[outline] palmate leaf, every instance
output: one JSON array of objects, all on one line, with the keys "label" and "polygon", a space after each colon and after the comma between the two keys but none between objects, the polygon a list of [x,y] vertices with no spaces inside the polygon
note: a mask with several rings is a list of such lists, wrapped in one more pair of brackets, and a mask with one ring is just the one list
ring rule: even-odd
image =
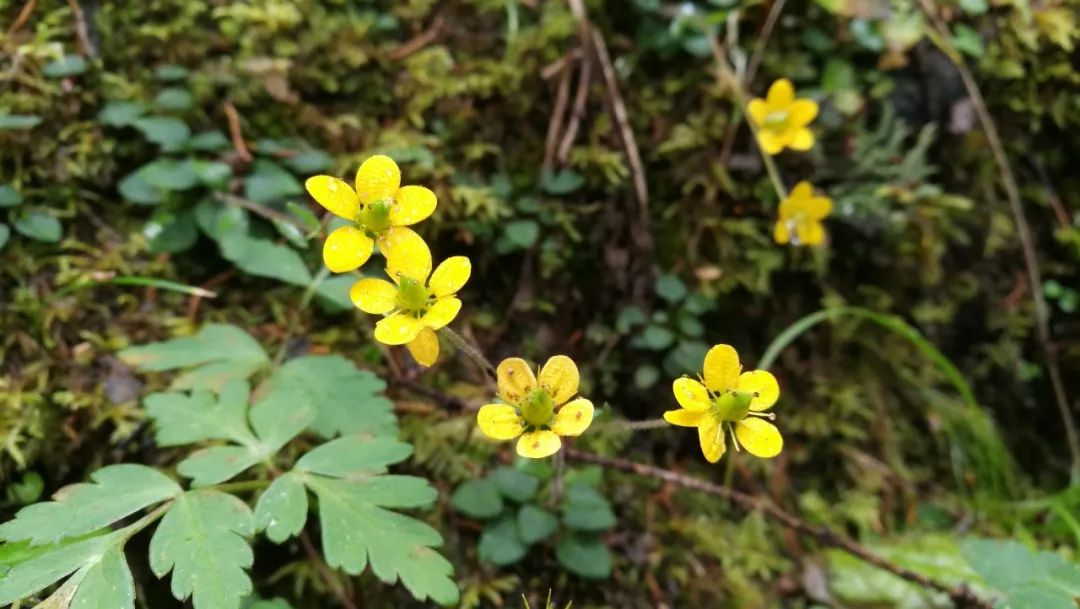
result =
[{"label": "palmate leaf", "polygon": [[1033,552],[1018,541],[970,538],[962,542],[961,549],[964,556],[975,570],[990,586],[1006,594],[1010,609],[1076,609],[1076,599],[1080,597],[1080,566],[1069,562],[1059,555],[1049,552]]},{"label": "palmate leaf", "polygon": [[[103,555],[115,540],[116,533],[96,535],[76,540],[30,548],[22,543],[23,549],[30,549],[22,556],[18,557],[0,579],[0,605],[5,605],[33,594],[87,565],[97,556]],[[4,549],[12,547],[5,544]]]},{"label": "palmate leaf", "polygon": [[255,522],[257,529],[265,531],[266,537],[275,543],[281,543],[298,534],[302,529],[306,521],[308,508],[307,492],[299,476],[292,473],[287,473],[275,479],[259,498],[255,510]]},{"label": "palmate leaf", "polygon": [[269,359],[257,341],[244,331],[234,326],[219,324],[206,324],[196,335],[125,349],[118,354],[123,361],[143,371],[161,371],[185,368],[193,368],[174,378],[171,389],[218,389],[231,379],[245,379],[269,364]]},{"label": "palmate leaf", "polygon": [[307,356],[293,359],[274,372],[269,381],[272,387],[287,385],[301,390],[310,395],[317,406],[317,413],[312,429],[324,437],[361,433],[396,436],[398,430],[392,402],[380,394],[385,388],[385,383],[371,372],[359,370],[351,361],[339,356]]},{"label": "palmate leaf", "polygon": [[212,490],[197,490],[184,493],[170,508],[150,540],[150,566],[155,575],[162,577],[172,571],[171,589],[174,596],[182,601],[192,596],[195,609],[238,609],[242,599],[252,592],[251,580],[245,570],[253,564],[253,553],[246,540],[254,531],[253,516],[248,506],[234,496]]},{"label": "palmate leaf", "polygon": [[0,539],[10,542],[28,539],[33,545],[55,542],[67,537],[74,537],[86,534],[107,526],[144,508],[179,494],[182,490],[173,480],[154,469],[138,464],[120,464],[106,467],[96,471],[91,477],[92,482],[71,485],[55,493],[53,501],[30,505],[19,511],[14,519],[0,526]]}]

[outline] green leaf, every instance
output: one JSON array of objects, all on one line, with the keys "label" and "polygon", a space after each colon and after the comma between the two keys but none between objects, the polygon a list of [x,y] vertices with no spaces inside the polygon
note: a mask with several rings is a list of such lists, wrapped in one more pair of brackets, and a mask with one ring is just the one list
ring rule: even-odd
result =
[{"label": "green leaf", "polygon": [[385,383],[371,372],[359,370],[351,361],[336,355],[321,356],[305,356],[288,361],[273,373],[269,380],[271,387],[282,385],[295,387],[310,395],[317,412],[311,429],[324,437],[331,437],[338,434],[366,434],[398,436],[397,418],[393,411],[393,403],[380,394],[385,388]]},{"label": "green leaf", "polygon": [[191,212],[185,212],[175,216],[169,214],[165,215],[164,224],[154,219],[144,225],[143,232],[150,240],[148,249],[152,253],[172,253],[185,251],[195,244],[198,238],[198,230],[194,216]]},{"label": "green leaf", "polygon": [[241,599],[252,592],[251,580],[245,570],[253,564],[253,554],[246,540],[254,531],[253,515],[247,505],[232,495],[210,490],[199,490],[186,492],[172,505],[151,538],[149,551],[151,569],[159,579],[172,572],[171,591],[180,602],[192,596],[195,609],[239,609]]},{"label": "green leaf", "polygon": [[556,556],[560,563],[569,571],[581,577],[591,579],[604,579],[610,576],[612,565],[612,560],[610,552],[600,539],[580,539],[573,536],[569,536],[560,542],[556,548]]},{"label": "green leaf", "polygon": [[194,135],[187,143],[188,147],[193,150],[206,151],[217,151],[225,149],[229,147],[230,143],[224,134],[219,131],[206,131]]},{"label": "green leaf", "polygon": [[34,471],[30,471],[25,473],[19,481],[11,483],[6,490],[7,500],[11,503],[17,505],[26,505],[37,501],[41,496],[44,490],[44,481],[40,475]]},{"label": "green leaf", "polygon": [[[69,540],[62,543],[30,548],[24,560],[16,563],[0,577],[0,605],[6,605],[35,593],[94,561],[96,557],[103,555],[118,538],[120,531],[105,535],[97,535],[74,541]],[[10,546],[3,546],[4,550]]]},{"label": "green leaf", "polygon": [[977,573],[991,586],[1001,591],[1008,597],[1010,609],[1075,609],[1075,598],[1080,597],[1080,567],[1051,552],[1033,552],[1019,541],[969,538],[961,542],[961,552]]},{"label": "green leaf", "polygon": [[290,173],[275,163],[263,159],[255,160],[252,172],[246,178],[244,182],[244,197],[250,200],[261,203],[266,203],[283,199],[292,196],[303,194],[304,190],[299,181]]},{"label": "green leaf", "polygon": [[534,245],[539,236],[540,228],[538,223],[534,220],[525,219],[527,220],[518,220],[509,222],[504,225],[504,233],[507,240],[515,247],[521,249],[526,249]]},{"label": "green leaf", "polygon": [[170,386],[174,389],[215,389],[234,379],[244,379],[269,364],[269,360],[262,348],[250,335],[235,326],[219,324],[207,324],[202,327],[196,335],[122,350],[118,355],[122,361],[143,371],[153,372],[186,368],[195,368],[177,377]]},{"label": "green leaf", "polygon": [[41,117],[30,115],[0,114],[0,131],[5,130],[29,130],[41,123],[42,121]]},{"label": "green leaf", "polygon": [[276,478],[258,499],[254,514],[257,530],[264,530],[267,538],[279,544],[296,535],[301,531],[307,518],[308,504],[306,491],[299,477],[292,473],[286,473]]},{"label": "green leaf", "polygon": [[194,101],[192,94],[188,90],[178,87],[169,87],[159,92],[154,101],[155,106],[164,110],[177,111],[181,111],[189,109],[193,105]]},{"label": "green leaf", "polygon": [[100,560],[86,568],[70,605],[70,609],[133,609],[135,597],[133,577],[125,558],[122,545],[117,544],[111,547],[101,556]]},{"label": "green leaf", "polygon": [[518,503],[523,503],[533,498],[539,487],[539,480],[533,476],[514,468],[502,466],[489,473],[488,478],[503,496]]},{"label": "green leaf", "polygon": [[647,389],[655,385],[659,378],[660,372],[657,368],[651,365],[645,364],[640,366],[635,370],[634,377],[634,382],[635,386],[641,389]]},{"label": "green leaf", "polygon": [[581,484],[572,484],[567,489],[566,495],[561,506],[563,524],[570,528],[586,531],[602,531],[614,527],[616,523],[616,518],[608,501],[594,489]]},{"label": "green leaf", "polygon": [[232,169],[228,164],[217,161],[193,161],[192,164],[199,181],[205,185],[214,188],[220,188],[225,187],[233,174]]},{"label": "green leaf", "polygon": [[324,172],[330,169],[333,163],[333,158],[323,150],[308,150],[285,159],[284,163],[290,169],[300,175],[307,175]]},{"label": "green leaf", "polygon": [[25,236],[38,241],[53,243],[60,241],[62,234],[62,226],[58,219],[43,212],[31,211],[17,215],[12,226],[17,232]]},{"label": "green leaf", "polygon": [[11,207],[15,207],[21,204],[23,200],[21,193],[13,187],[9,185],[0,185],[0,207],[10,208]]},{"label": "green leaf", "polygon": [[238,443],[256,442],[255,437],[248,428],[246,419],[249,394],[248,384],[242,380],[236,379],[223,384],[216,400],[208,391],[195,391],[190,394],[180,393],[156,393],[145,397],[144,404],[147,414],[154,422],[156,430],[155,440],[158,445],[167,447],[212,440],[226,440]]},{"label": "green leaf", "polygon": [[621,309],[616,319],[615,326],[617,331],[622,334],[627,334],[634,327],[645,324],[648,320],[645,314],[640,308],[631,305]]},{"label": "green leaf", "polygon": [[286,203],[286,208],[289,213],[303,222],[309,231],[315,231],[319,229],[321,225],[317,216],[311,212],[308,206],[295,203],[290,201]]},{"label": "green leaf", "polygon": [[47,77],[54,78],[63,78],[81,74],[86,71],[87,64],[84,58],[79,55],[66,55],[45,65],[42,70],[42,74]]},{"label": "green leaf", "polygon": [[579,174],[571,170],[567,169],[555,173],[545,172],[541,179],[541,188],[548,193],[556,195],[569,194],[581,188],[584,184],[584,178]]},{"label": "green leaf", "polygon": [[952,44],[960,51],[973,57],[981,57],[984,52],[984,46],[980,35],[972,28],[964,24],[957,24],[954,28]]},{"label": "green leaf", "polygon": [[453,565],[433,549],[443,543],[438,532],[423,522],[383,508],[390,507],[418,507],[430,504],[438,495],[424,480],[405,476],[382,476],[359,482],[330,479],[308,474],[304,481],[317,496],[322,530],[322,544],[327,563],[352,575],[360,574],[370,563],[373,574],[384,582],[392,584],[399,579],[415,598],[422,601],[428,598],[445,605],[456,603],[459,597],[459,590],[452,577]]},{"label": "green leaf", "polygon": [[300,255],[291,247],[278,244],[268,240],[253,238],[245,234],[237,233],[225,236],[220,242],[223,256],[235,264],[242,270],[253,275],[277,279],[287,283],[306,287],[312,280],[311,274]]},{"label": "green leaf", "polygon": [[985,13],[989,10],[987,0],[959,0],[959,4],[962,10],[971,15],[980,15]]},{"label": "green leaf", "polygon": [[4,249],[3,248],[9,240],[10,236],[10,228],[5,224],[0,223],[0,250]]},{"label": "green leaf", "polygon": [[133,126],[140,131],[148,140],[161,146],[163,150],[170,151],[179,149],[190,137],[190,129],[186,124],[177,118],[169,117],[152,116],[139,118],[133,122]]},{"label": "green leaf", "polygon": [[98,114],[98,120],[103,124],[115,127],[121,127],[131,125],[146,112],[143,104],[139,102],[123,101],[110,101],[105,104]]},{"label": "green leaf", "polygon": [[489,479],[474,479],[467,481],[458,487],[451,496],[451,505],[459,511],[471,517],[481,519],[488,519],[496,517],[502,512],[503,502],[495,485]]},{"label": "green leaf", "polygon": [[518,532],[522,541],[527,544],[532,544],[547,539],[554,535],[558,527],[558,520],[555,515],[531,503],[522,506],[517,515],[517,522]]},{"label": "green leaf", "polygon": [[663,350],[671,346],[675,338],[672,332],[663,326],[655,325],[648,325],[644,330],[634,341],[634,345],[641,348],[657,351]]},{"label": "green leaf", "polygon": [[513,564],[521,560],[527,552],[527,547],[519,535],[516,520],[512,517],[505,517],[486,526],[481,534],[478,546],[478,555],[483,560],[501,566]]},{"label": "green leaf", "polygon": [[372,437],[365,434],[345,436],[320,445],[303,456],[295,465],[296,470],[344,478],[357,479],[386,472],[388,466],[406,460],[412,453],[412,446],[391,437]]},{"label": "green leaf", "polygon": [[167,158],[160,158],[142,166],[135,172],[143,182],[160,191],[180,191],[192,188],[199,183],[199,177],[192,163],[187,160],[179,160]]},{"label": "green leaf", "polygon": [[126,176],[119,181],[117,185],[117,189],[121,196],[128,202],[145,205],[155,205],[161,203],[164,199],[162,191],[152,185],[144,179],[137,169],[136,171]]},{"label": "green leaf", "polygon": [[8,542],[29,539],[34,544],[50,543],[64,538],[82,535],[109,525],[142,509],[177,495],[182,490],[175,482],[155,469],[135,464],[121,464],[101,468],[91,475],[92,483],[80,483],[63,488],[55,494],[53,501],[31,505],[21,509],[13,520],[0,525],[0,538]]},{"label": "green leaf", "polygon": [[158,67],[155,71],[154,75],[156,79],[168,82],[183,80],[187,77],[189,73],[188,69],[182,66],[170,64],[166,64]]},{"label": "green leaf", "polygon": [[667,302],[673,304],[683,299],[686,295],[688,291],[683,281],[674,275],[666,274],[661,276],[657,279],[655,288],[658,295]]}]

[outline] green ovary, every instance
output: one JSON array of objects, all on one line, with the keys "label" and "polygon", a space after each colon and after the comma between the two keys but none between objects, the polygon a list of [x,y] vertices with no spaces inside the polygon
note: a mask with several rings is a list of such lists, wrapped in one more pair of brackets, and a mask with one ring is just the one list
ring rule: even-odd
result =
[{"label": "green ovary", "polygon": [[750,404],[753,398],[753,394],[730,391],[721,395],[714,400],[711,410],[711,414],[719,421],[724,422],[735,422],[746,418],[749,411]]},{"label": "green ovary", "polygon": [[356,221],[365,229],[369,236],[374,238],[390,227],[390,222],[389,218],[392,202],[390,199],[384,199],[366,205],[358,212]]},{"label": "green ovary", "polygon": [[782,130],[786,125],[788,120],[788,116],[787,112],[781,111],[775,111],[769,113],[765,118],[764,126],[765,126],[773,130]]},{"label": "green ovary", "polygon": [[541,389],[537,389],[526,396],[520,405],[522,416],[529,425],[536,427],[545,426],[550,424],[554,415],[554,404],[547,392]]},{"label": "green ovary", "polygon": [[406,311],[417,313],[422,313],[426,311],[429,294],[428,291],[422,283],[416,280],[405,277],[399,279],[398,287],[397,302],[398,307]]}]

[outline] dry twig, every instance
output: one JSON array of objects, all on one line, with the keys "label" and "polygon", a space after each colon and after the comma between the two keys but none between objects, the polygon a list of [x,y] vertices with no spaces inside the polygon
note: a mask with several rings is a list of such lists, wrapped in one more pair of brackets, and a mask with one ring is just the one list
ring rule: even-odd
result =
[{"label": "dry twig", "polygon": [[37,0],[29,0],[25,4],[8,30],[7,34],[10,36],[16,33],[27,23],[37,4]]},{"label": "dry twig", "polygon": [[590,55],[585,55],[581,63],[578,85],[575,94],[574,102],[570,114],[570,119],[556,153],[557,162],[562,166],[567,162],[571,147],[576,140],[581,121],[584,117],[589,87],[592,77],[592,60]]},{"label": "dry twig", "polygon": [[387,58],[393,61],[398,61],[404,59],[409,56],[435,41],[441,34],[445,23],[442,16],[436,16],[429,27],[418,35],[391,51],[387,53]]},{"label": "dry twig", "polygon": [[223,105],[223,108],[227,118],[231,140],[236,153],[244,162],[249,163],[254,159],[248,148],[242,133],[238,111],[231,100],[226,100]]}]

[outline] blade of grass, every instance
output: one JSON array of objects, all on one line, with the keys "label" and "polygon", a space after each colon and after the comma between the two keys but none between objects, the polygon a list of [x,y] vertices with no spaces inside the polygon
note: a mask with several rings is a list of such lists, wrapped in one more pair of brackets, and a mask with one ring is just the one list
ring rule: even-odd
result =
[{"label": "blade of grass", "polygon": [[55,297],[61,297],[82,289],[107,285],[150,287],[206,298],[216,298],[217,293],[200,287],[183,284],[167,280],[142,276],[118,276],[107,279],[87,281],[66,285],[55,293]]}]

